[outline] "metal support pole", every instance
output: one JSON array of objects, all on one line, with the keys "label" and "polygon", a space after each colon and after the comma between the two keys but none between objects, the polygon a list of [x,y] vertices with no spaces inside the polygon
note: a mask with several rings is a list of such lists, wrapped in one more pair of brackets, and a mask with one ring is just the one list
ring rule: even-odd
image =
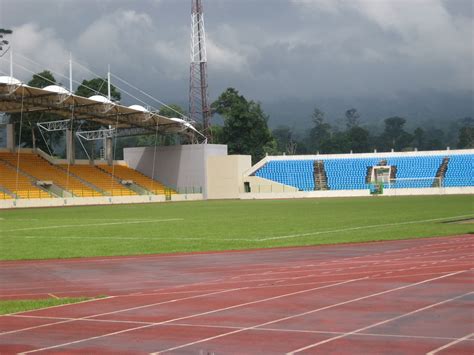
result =
[{"label": "metal support pole", "polygon": [[71,129],[67,129],[66,132],[66,152],[67,160],[69,164],[74,164],[75,162],[75,152],[74,137],[73,132]]},{"label": "metal support pole", "polygon": [[109,166],[112,166],[113,164],[113,141],[111,137],[107,137],[105,140],[105,157],[107,162]]},{"label": "metal support pole", "polygon": [[8,149],[12,152],[16,151],[15,150],[16,145],[15,142],[15,129],[14,124],[10,123],[9,122],[6,126],[7,132],[7,149]]}]

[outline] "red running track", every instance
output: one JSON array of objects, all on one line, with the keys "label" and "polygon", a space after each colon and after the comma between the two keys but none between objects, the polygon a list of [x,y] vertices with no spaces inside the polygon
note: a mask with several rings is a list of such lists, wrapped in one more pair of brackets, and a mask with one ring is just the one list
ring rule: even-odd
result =
[{"label": "red running track", "polygon": [[474,354],[474,235],[451,237],[341,245],[210,253],[15,262],[0,262],[1,298],[5,299],[59,296],[110,295],[103,299],[0,317],[0,353],[95,353],[266,354],[294,353],[311,354],[407,354],[418,353],[441,354]]}]

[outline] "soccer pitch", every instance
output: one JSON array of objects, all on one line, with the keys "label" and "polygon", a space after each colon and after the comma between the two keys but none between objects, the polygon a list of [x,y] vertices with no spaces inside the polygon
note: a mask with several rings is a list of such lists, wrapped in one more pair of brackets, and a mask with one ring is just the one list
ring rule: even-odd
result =
[{"label": "soccer pitch", "polygon": [[399,239],[462,234],[474,232],[473,224],[444,223],[452,220],[474,218],[474,201],[471,195],[453,196],[379,197],[289,200],[215,201],[81,207],[5,210],[0,213],[0,260],[63,258],[94,256],[131,255],[258,248]]}]

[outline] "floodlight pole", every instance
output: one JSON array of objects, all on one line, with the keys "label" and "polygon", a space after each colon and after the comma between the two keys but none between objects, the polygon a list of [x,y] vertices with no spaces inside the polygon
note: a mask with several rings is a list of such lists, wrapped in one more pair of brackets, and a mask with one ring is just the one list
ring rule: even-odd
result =
[{"label": "floodlight pole", "polygon": [[69,90],[71,94],[72,92],[72,80],[73,82],[72,77],[72,55],[70,51],[69,62]]},{"label": "floodlight pole", "polygon": [[210,123],[211,113],[209,103],[207,77],[207,56],[205,40],[205,34],[202,0],[192,0],[191,29],[191,57],[190,74],[189,97],[189,112],[191,120],[195,122],[202,122],[204,135],[211,141],[212,140]]},{"label": "floodlight pole", "polygon": [[10,77],[13,78],[13,51],[10,47]]},{"label": "floodlight pole", "polygon": [[108,82],[108,100],[111,101],[111,80],[110,69],[110,65],[108,65],[107,84]]}]

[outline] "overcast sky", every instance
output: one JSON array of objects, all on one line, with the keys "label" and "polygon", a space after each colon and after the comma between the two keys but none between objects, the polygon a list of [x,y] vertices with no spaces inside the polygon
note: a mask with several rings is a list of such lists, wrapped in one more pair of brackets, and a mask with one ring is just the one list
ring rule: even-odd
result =
[{"label": "overcast sky", "polygon": [[[204,5],[208,52],[208,67],[211,99],[215,99],[226,87],[232,86],[251,99],[273,102],[295,98],[309,100],[320,97],[390,97],[402,92],[416,92],[433,90],[454,93],[473,89],[473,6],[471,0],[203,0]],[[73,58],[98,74],[105,75],[109,63],[112,72],[166,102],[187,102],[189,73],[190,12],[191,0],[0,0],[0,26],[14,30],[12,41],[17,63],[37,72],[47,67],[66,76],[69,51]],[[18,66],[14,76],[27,81],[31,74]],[[75,66],[75,79],[81,80],[92,75]],[[0,63],[0,70],[8,72],[6,55]],[[41,64],[37,66],[24,61],[20,54]],[[56,76],[64,85],[68,80]]]}]

